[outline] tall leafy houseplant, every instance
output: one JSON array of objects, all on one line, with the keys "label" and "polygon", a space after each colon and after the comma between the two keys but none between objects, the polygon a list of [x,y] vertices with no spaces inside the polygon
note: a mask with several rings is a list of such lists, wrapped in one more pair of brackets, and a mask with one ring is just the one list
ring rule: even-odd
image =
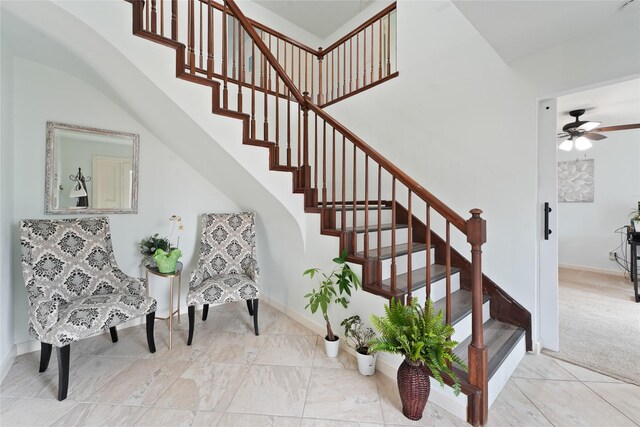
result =
[{"label": "tall leafy houseplant", "polygon": [[392,299],[390,305],[385,305],[385,314],[381,317],[372,314],[371,322],[378,331],[380,336],[370,341],[370,351],[379,351],[402,355],[406,358],[398,370],[398,385],[403,407],[403,414],[413,420],[420,419],[428,398],[430,389],[429,371],[440,384],[444,385],[442,374],[446,374],[454,380],[454,392],[457,396],[460,392],[460,383],[454,372],[450,369],[449,364],[456,364],[466,371],[466,364],[452,350],[459,343],[448,339],[454,334],[454,328],[444,322],[442,310],[434,315],[432,300],[428,300],[424,310],[414,297],[408,306]]},{"label": "tall leafy houseplant", "polygon": [[328,274],[317,268],[312,268],[305,271],[303,275],[308,276],[311,280],[318,275],[319,287],[317,290],[315,288],[304,297],[309,300],[305,308],[310,310],[313,315],[320,309],[326,324],[326,329],[327,333],[325,341],[335,342],[339,339],[334,333],[328,315],[328,308],[332,302],[347,308],[349,301],[346,296],[351,296],[352,289],[357,290],[360,286],[360,281],[356,275],[347,263],[347,252],[345,249],[340,256],[333,259],[335,265],[332,271]]}]

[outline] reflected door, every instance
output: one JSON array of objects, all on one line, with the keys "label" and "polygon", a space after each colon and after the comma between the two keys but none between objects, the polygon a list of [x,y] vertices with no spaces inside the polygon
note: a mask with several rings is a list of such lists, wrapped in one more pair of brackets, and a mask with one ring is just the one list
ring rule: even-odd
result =
[{"label": "reflected door", "polygon": [[126,158],[99,156],[94,156],[93,161],[93,208],[108,209],[130,208],[131,193],[132,185],[132,163],[130,159]]}]

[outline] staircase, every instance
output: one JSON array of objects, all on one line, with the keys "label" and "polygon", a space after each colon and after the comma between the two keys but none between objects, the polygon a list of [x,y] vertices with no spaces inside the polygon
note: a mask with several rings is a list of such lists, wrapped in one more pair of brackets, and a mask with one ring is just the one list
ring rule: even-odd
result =
[{"label": "staircase", "polygon": [[[362,284],[365,291],[388,299],[431,298],[457,331],[453,339],[462,342],[454,351],[468,363],[469,372],[456,371],[466,398],[466,414],[469,424],[480,425],[487,423],[488,409],[526,350],[532,350],[530,313],[481,272],[481,248],[486,240],[486,224],[479,209],[471,209],[471,217],[465,220],[325,111],[324,107],[396,77],[394,36],[395,4],[391,5],[326,49],[312,49],[246,17],[233,0],[225,0],[223,4],[207,0],[129,0],[133,6],[133,34],[174,49],[176,53],[176,77],[212,88],[212,113],[243,121],[242,143],[269,149],[270,170],[292,173],[292,192],[303,194],[306,213],[320,214],[320,234],[338,237],[340,252],[347,248],[349,261],[362,266]],[[453,247],[464,247],[465,242],[471,245],[471,261]],[[450,378],[444,378],[448,385],[454,384]]]}]

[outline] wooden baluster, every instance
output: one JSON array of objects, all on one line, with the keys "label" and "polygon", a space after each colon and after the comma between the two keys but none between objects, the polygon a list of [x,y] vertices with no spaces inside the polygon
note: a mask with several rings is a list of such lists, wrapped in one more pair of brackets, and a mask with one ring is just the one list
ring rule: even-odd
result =
[{"label": "wooden baluster", "polygon": [[208,0],[208,6],[207,4],[208,14],[208,32],[207,43],[208,41],[207,50],[207,78],[212,80],[214,71],[214,9],[212,5],[212,0]]},{"label": "wooden baluster", "polygon": [[346,95],[348,92],[346,86],[346,43],[343,43],[342,48],[343,46],[343,95]]},{"label": "wooden baluster", "polygon": [[412,193],[410,189],[408,191],[408,204],[407,208],[408,212],[408,229],[407,252],[407,302],[410,302],[412,298],[412,243],[413,239],[412,234]]},{"label": "wooden baluster", "polygon": [[[269,135],[268,112],[268,97],[269,93],[267,87],[271,85],[269,80],[269,85],[266,84],[267,74],[267,61],[265,56],[261,54],[261,65],[262,63],[261,72],[261,78],[263,91],[264,103],[264,120],[263,133],[265,142],[269,140]],[[276,95],[275,99],[277,104],[278,99]],[[270,71],[269,73],[269,79],[270,77]],[[269,66],[269,71],[271,68]]]},{"label": "wooden baluster", "polygon": [[446,224],[446,238],[445,261],[446,289],[446,298],[445,319],[447,324],[451,325],[451,255],[450,232],[450,223],[447,219]]},{"label": "wooden baluster", "polygon": [[[356,183],[357,177],[356,171],[357,167],[357,148],[355,144],[353,144],[353,179],[352,183],[353,203],[352,229],[353,253],[357,253],[357,235],[356,231],[357,223],[357,202],[356,204],[357,199],[356,195],[357,181]],[[367,215],[367,212],[364,213]]]},{"label": "wooden baluster", "polygon": [[280,137],[280,128],[279,124],[280,120],[279,113],[279,105],[280,101],[279,96],[279,82],[280,78],[277,73],[273,73],[275,74],[275,94],[276,92],[275,101],[275,132],[276,154],[276,164],[280,165],[279,159],[280,149],[279,139]]},{"label": "wooden baluster", "polygon": [[228,110],[228,57],[227,34],[227,10],[226,5],[223,10],[222,33],[222,58],[223,80],[223,108]]},{"label": "wooden baluster", "polygon": [[244,38],[244,28],[239,24],[239,32],[238,48],[239,54],[238,75],[238,111],[243,113],[243,84],[246,78],[245,48]]},{"label": "wooden baluster", "polygon": [[365,27],[362,32],[363,32],[363,87],[367,85],[367,78],[366,80],[367,74],[366,60],[367,56],[367,46],[366,31],[366,27]]},{"label": "wooden baluster", "polygon": [[340,89],[340,46],[339,46],[334,50],[337,50],[337,55],[336,53],[337,58],[336,77],[337,82],[336,85],[336,98],[338,98],[341,96]]},{"label": "wooden baluster", "polygon": [[383,30],[383,22],[382,18],[380,18],[379,23],[379,50],[378,57],[379,61],[378,66],[378,79],[382,79],[382,57],[383,53],[382,48],[382,44],[383,38],[382,40]]},{"label": "wooden baluster", "polygon": [[427,248],[426,253],[426,298],[429,299],[431,295],[431,266],[432,262],[431,257],[431,234],[430,211],[430,206],[427,202],[426,207],[426,244]]},{"label": "wooden baluster", "polygon": [[392,178],[392,216],[391,247],[391,266],[390,270],[391,280],[391,291],[395,293],[396,287],[396,178],[394,175]]},{"label": "wooden baluster", "polygon": [[311,58],[310,57],[311,65],[310,67],[311,71],[311,99],[317,99],[315,90],[314,71],[315,66],[314,63],[314,58],[315,58],[313,54],[309,54]]},{"label": "wooden baluster", "polygon": [[147,0],[143,2],[143,3],[145,11],[145,29],[150,32],[150,11],[151,9],[149,0]]},{"label": "wooden baluster", "polygon": [[333,220],[335,220],[336,196],[336,130],[332,127],[333,132],[332,151],[332,210]]},{"label": "wooden baluster", "polygon": [[178,35],[178,0],[171,0],[171,36],[172,40],[177,41]]},{"label": "wooden baluster", "polygon": [[199,1],[200,8],[199,9],[199,68],[201,69],[205,68],[203,66],[203,2]]},{"label": "wooden baluster", "polygon": [[[301,76],[301,68],[302,70],[301,63],[302,63],[301,58],[301,49],[299,48],[297,48],[298,52],[298,82],[297,87],[299,91],[302,91]],[[306,91],[306,87],[305,90],[303,91]]]},{"label": "wooden baluster", "polygon": [[[323,119],[323,145],[322,149],[323,163],[323,173],[322,178],[323,182],[322,193],[323,208],[326,208],[327,202],[327,193],[326,182],[327,168],[326,159],[327,155],[326,148],[326,123]],[[317,114],[316,117],[317,119]]]},{"label": "wooden baluster", "polygon": [[323,105],[324,101],[323,90],[323,62],[322,47],[321,47],[319,48],[318,49],[318,58],[319,68],[318,66],[319,72],[319,87],[318,91],[317,100],[318,105]]},{"label": "wooden baluster", "polygon": [[479,401],[480,415],[479,424],[486,424],[488,416],[488,352],[484,344],[482,307],[483,303],[482,270],[481,266],[482,254],[481,247],[486,241],[486,223],[480,216],[482,212],[479,208],[471,210],[472,217],[467,221],[466,228],[467,240],[471,245],[472,305],[472,336],[471,343],[468,348],[468,374],[469,382],[481,390],[480,403]]},{"label": "wooden baluster", "polygon": [[160,35],[163,36],[164,36],[164,1],[162,0],[160,0]]},{"label": "wooden baluster", "polygon": [[[236,19],[232,17],[232,77],[233,79],[237,79],[236,69]],[[238,53],[238,59],[239,57],[239,51]]]},{"label": "wooden baluster", "polygon": [[[271,91],[272,89],[272,67],[268,65],[268,90]],[[270,32],[268,37],[269,43],[269,51],[271,51],[271,36]],[[276,93],[276,103],[278,100],[278,95],[280,95]],[[265,63],[269,62],[265,58]]]},{"label": "wooden baluster", "polygon": [[382,281],[381,256],[382,237],[381,220],[381,209],[382,205],[381,186],[381,171],[382,169],[380,164],[378,164],[378,179],[377,186],[378,184],[377,201],[378,205],[377,210],[377,245],[376,276],[377,280],[376,281],[379,285]]},{"label": "wooden baluster", "polygon": [[370,63],[371,61],[370,70],[370,83],[374,83],[374,50],[375,52],[374,45],[374,25],[372,24],[370,25],[371,31],[371,56]]},{"label": "wooden baluster", "polygon": [[[318,189],[318,177],[319,173],[318,164],[318,116],[319,115],[315,114],[314,140],[314,188]],[[324,147],[326,141],[323,141],[323,151]]]},{"label": "wooden baluster", "polygon": [[353,55],[352,42],[353,38],[349,38],[349,50],[350,54],[349,67],[349,92],[353,91],[352,90],[353,70]]},{"label": "wooden baluster", "polygon": [[[304,91],[307,91],[308,93],[308,83],[307,85],[308,79],[308,52],[305,51],[304,55],[305,61],[304,71],[305,76],[304,85]],[[313,99],[313,95],[311,92],[311,99]]]},{"label": "wooden baluster", "polygon": [[359,33],[355,34],[356,40],[356,74],[356,90],[358,90],[360,86],[359,85]]},{"label": "wooden baluster", "polygon": [[252,38],[251,45],[251,56],[249,64],[251,68],[251,109],[250,130],[250,134],[252,139],[257,139],[255,134],[256,130],[255,109],[255,47],[255,43]]},{"label": "wooden baluster", "polygon": [[[288,87],[286,87],[287,107],[287,148],[286,152],[287,162],[287,166],[291,166],[291,106],[291,102],[290,91]],[[286,54],[286,47],[285,52]],[[286,61],[286,56],[285,59]]]},{"label": "wooden baluster", "polygon": [[335,99],[334,98],[334,85],[335,83],[334,76],[335,60],[334,55],[335,49],[331,51],[331,100]]},{"label": "wooden baluster", "polygon": [[157,17],[156,4],[156,0],[151,0],[151,32],[153,33],[157,33]]},{"label": "wooden baluster", "polygon": [[341,196],[342,200],[341,223],[341,230],[344,232],[346,229],[346,139],[343,134],[342,149],[342,189]]},{"label": "wooden baluster", "polygon": [[388,77],[391,73],[390,56],[391,55],[390,48],[391,33],[390,18],[391,14],[390,12],[387,16],[387,75]]},{"label": "wooden baluster", "polygon": [[[298,136],[297,155],[297,159],[298,161],[297,166],[299,167],[303,164],[301,161],[302,142],[301,139],[301,125],[300,127],[302,113],[302,109],[300,104],[298,104],[298,117],[297,128]],[[305,182],[305,186],[306,185],[310,186],[310,182]]]},{"label": "wooden baluster", "polygon": [[194,46],[195,42],[195,23],[194,0],[189,0],[188,3],[188,62],[190,69],[190,74],[195,74],[195,50]]},{"label": "wooden baluster", "polygon": [[368,208],[369,208],[368,185],[368,162],[369,156],[365,153],[365,163],[364,167],[365,171],[365,185],[364,189],[365,203],[365,222],[364,226],[365,230],[364,235],[364,251],[365,257],[369,258],[369,213]]}]

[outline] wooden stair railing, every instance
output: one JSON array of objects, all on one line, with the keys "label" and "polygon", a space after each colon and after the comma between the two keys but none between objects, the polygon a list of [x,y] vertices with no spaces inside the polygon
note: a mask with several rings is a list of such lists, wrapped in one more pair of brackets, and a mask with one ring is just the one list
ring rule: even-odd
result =
[{"label": "wooden stair railing", "polygon": [[[472,332],[468,352],[469,373],[458,372],[464,393],[468,396],[468,421],[475,425],[485,424],[488,414],[488,356],[484,341],[482,310],[484,294],[492,296],[491,317],[527,329],[527,348],[531,349],[531,315],[481,272],[481,248],[486,240],[486,224],[479,209],[471,209],[471,217],[466,220],[323,110],[320,106],[329,86],[326,72],[313,74],[296,58],[294,48],[311,54],[310,49],[247,18],[233,0],[225,0],[224,5],[208,0],[187,0],[186,4],[175,0],[133,0],[133,34],[176,49],[176,77],[212,87],[212,113],[243,120],[242,143],[269,148],[269,169],[291,172],[293,176],[293,191],[304,194],[305,211],[321,214],[321,233],[339,237],[341,250],[347,248],[350,261],[361,264],[363,286],[366,291],[388,298],[398,298],[405,301],[423,287],[428,298],[431,294],[432,265],[436,262],[442,266],[446,288],[444,309],[446,321],[451,324],[451,281],[454,269],[460,273],[460,286],[471,293]],[[373,27],[383,29],[396,7],[392,5],[344,37],[318,56],[320,65],[329,52],[342,52],[361,33],[366,37],[374,34]],[[377,84],[372,77],[392,78],[390,61],[387,57],[379,57],[377,74],[375,68],[356,68],[370,77],[362,83]],[[342,92],[337,92],[329,103],[363,89],[358,83],[352,92],[346,91],[346,75],[342,74]],[[471,247],[471,261],[453,249],[466,241]],[[424,261],[420,280],[414,264],[417,260]],[[384,232],[390,232],[390,242],[385,241]],[[382,274],[388,264],[388,281]],[[164,36],[165,26],[169,28],[170,37]],[[407,242],[399,245],[399,237]],[[319,77],[317,86],[313,76]]]}]

